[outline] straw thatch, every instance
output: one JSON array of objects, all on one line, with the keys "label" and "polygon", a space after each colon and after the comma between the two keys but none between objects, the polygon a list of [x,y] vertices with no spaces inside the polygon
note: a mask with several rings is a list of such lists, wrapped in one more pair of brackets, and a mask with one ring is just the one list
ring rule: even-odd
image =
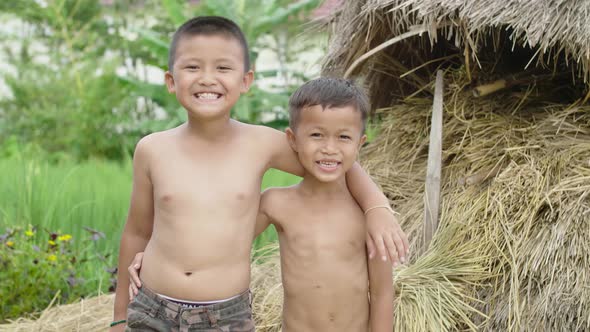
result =
[{"label": "straw thatch", "polygon": [[[445,69],[445,83],[443,139],[442,209],[439,233],[456,245],[446,253],[452,257],[466,250],[472,253],[473,263],[485,267],[483,281],[474,266],[456,280],[461,285],[473,285],[475,294],[469,286],[451,295],[478,310],[462,310],[470,317],[454,317],[450,325],[440,324],[445,307],[433,308],[428,277],[411,286],[424,291],[410,308],[400,300],[396,309],[396,326],[405,331],[423,331],[425,325],[437,330],[474,329],[492,331],[590,331],[590,163],[590,107],[586,106],[590,63],[590,26],[586,19],[590,6],[589,1],[518,1],[363,0],[348,2],[333,19],[330,52],[323,73],[341,75],[345,73],[363,78],[380,119],[379,135],[363,153],[364,165],[403,216],[403,227],[409,234],[415,252],[422,253],[423,198],[434,73],[438,69]],[[410,264],[416,276],[427,275],[433,270],[421,267],[419,262],[428,256],[438,259],[443,274],[450,273],[441,254],[430,249]],[[480,85],[498,81],[502,89],[494,94],[478,98]],[[404,322],[402,317],[416,317],[420,322]]]},{"label": "straw thatch", "polygon": [[[368,82],[374,107],[386,107],[396,100],[409,95],[426,86],[434,66],[445,65],[465,66],[472,84],[483,78],[489,79],[501,72],[501,67],[510,67],[511,74],[529,69],[533,74],[570,71],[569,80],[586,81],[590,72],[590,24],[586,23],[590,11],[590,2],[581,0],[511,0],[503,1],[481,0],[361,0],[357,1],[347,1],[344,7],[334,18],[329,54],[324,67],[324,73],[343,75],[357,59],[386,42],[414,31],[424,33],[401,40],[359,64],[351,74],[362,73]],[[501,61],[507,62],[507,66],[502,66]]]},{"label": "straw thatch", "polygon": [[[525,101],[504,95],[497,99],[478,99],[463,91],[451,89],[446,95],[443,147],[443,210],[439,232],[455,224],[461,225],[451,239],[471,248],[474,261],[486,267],[487,277],[477,288],[477,300],[469,302],[491,319],[487,320],[481,315],[472,315],[472,321],[481,325],[482,330],[581,331],[590,329],[590,234],[590,107],[551,105],[540,106],[533,101]],[[408,233],[415,251],[419,251],[422,227],[423,193],[427,153],[430,99],[414,99],[381,111],[385,114],[381,136],[364,152],[365,166],[383,188],[403,215],[402,226]],[[427,311],[431,292],[416,302],[415,312]],[[441,314],[435,308],[430,310],[433,317]],[[406,325],[404,331],[421,331]],[[516,107],[522,107],[517,116],[512,115]],[[416,274],[427,273],[416,266]],[[453,257],[458,251],[454,249],[447,253]],[[461,86],[461,82],[455,81],[450,86]]]}]

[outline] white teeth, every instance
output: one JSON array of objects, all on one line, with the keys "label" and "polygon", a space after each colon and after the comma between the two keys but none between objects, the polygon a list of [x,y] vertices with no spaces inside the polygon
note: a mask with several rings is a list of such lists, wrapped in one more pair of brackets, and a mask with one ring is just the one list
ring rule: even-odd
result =
[{"label": "white teeth", "polygon": [[330,167],[334,167],[337,166],[338,163],[336,162],[329,162],[325,161],[321,161],[318,163],[322,166]]},{"label": "white teeth", "polygon": [[200,93],[196,96],[200,99],[210,99],[208,100],[218,99],[219,95],[220,94],[212,93]]}]

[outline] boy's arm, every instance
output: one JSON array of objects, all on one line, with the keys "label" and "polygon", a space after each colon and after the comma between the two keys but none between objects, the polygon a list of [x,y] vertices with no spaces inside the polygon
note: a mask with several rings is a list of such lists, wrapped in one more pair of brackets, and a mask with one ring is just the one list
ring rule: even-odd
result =
[{"label": "boy's arm", "polygon": [[298,159],[297,155],[288,142],[287,137],[285,133],[268,127],[262,127],[265,132],[263,139],[267,146],[267,150],[271,153],[268,167],[273,168],[295,175],[300,176],[304,176],[304,170]]},{"label": "boy's arm", "polygon": [[270,224],[270,219],[267,213],[269,191],[268,189],[261,193],[259,208],[257,216],[255,230],[255,234],[254,238],[258,237]]},{"label": "boy's arm", "polygon": [[[129,302],[129,277],[128,268],[135,254],[144,250],[151,236],[153,225],[153,215],[154,211],[153,204],[153,190],[151,181],[149,177],[148,160],[145,137],[137,145],[133,160],[133,185],[128,216],[127,221],[123,230],[121,239],[118,266],[117,285],[115,299],[113,321],[119,321],[127,318],[127,306]],[[122,330],[125,324],[122,324],[115,327]]]},{"label": "boy's arm", "polygon": [[363,211],[366,211],[367,229],[367,246],[369,253],[369,258],[373,258],[375,254],[375,247],[382,260],[386,260],[388,255],[393,265],[397,267],[398,261],[405,262],[405,258],[409,251],[409,244],[406,235],[401,228],[394,214],[388,208],[373,208],[376,207],[389,207],[389,201],[368,175],[356,161],[346,175],[346,179],[349,190]]},{"label": "boy's arm", "polygon": [[390,261],[374,260],[368,260],[369,272],[370,306],[370,332],[391,332],[393,328],[393,303],[394,299],[392,273],[392,269]]}]

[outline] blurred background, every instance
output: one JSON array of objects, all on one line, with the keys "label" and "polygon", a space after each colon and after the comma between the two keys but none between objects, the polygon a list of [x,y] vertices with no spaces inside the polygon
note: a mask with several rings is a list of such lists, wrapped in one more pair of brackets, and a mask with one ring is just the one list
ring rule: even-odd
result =
[{"label": "blurred background", "polygon": [[[232,112],[233,117],[241,121],[282,129],[288,124],[286,108],[289,94],[301,83],[319,75],[321,59],[327,48],[327,34],[318,27],[326,17],[337,9],[341,1],[300,0],[20,0],[0,2],[0,281],[0,322],[44,309],[52,300],[63,303],[113,290],[120,233],[125,222],[131,186],[131,157],[136,142],[146,134],[176,126],[185,120],[186,115],[173,95],[168,94],[163,83],[169,43],[174,30],[188,18],[199,15],[219,15],[233,19],[241,26],[248,40],[255,70],[255,85],[240,100]],[[287,185],[297,182],[296,177],[272,170],[264,176],[263,187]],[[277,238],[271,230],[256,241],[256,248]]]}]

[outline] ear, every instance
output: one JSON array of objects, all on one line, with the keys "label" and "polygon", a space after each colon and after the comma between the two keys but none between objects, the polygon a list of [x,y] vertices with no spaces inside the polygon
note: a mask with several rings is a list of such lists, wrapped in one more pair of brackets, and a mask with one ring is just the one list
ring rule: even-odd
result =
[{"label": "ear", "polygon": [[175,85],[174,78],[171,72],[167,71],[165,73],[165,82],[169,93],[175,93]]},{"label": "ear", "polygon": [[294,151],[297,152],[296,141],[295,134],[291,128],[287,128],[285,131],[287,138],[289,144]]},{"label": "ear", "polygon": [[361,136],[358,146],[357,151],[357,155],[358,153],[358,152],[365,142],[367,138],[367,134],[366,136],[365,134]]},{"label": "ear", "polygon": [[251,85],[253,81],[254,77],[254,72],[251,70],[249,70],[249,71],[245,73],[243,78],[242,85],[240,92],[243,93],[244,93],[248,92]]}]

